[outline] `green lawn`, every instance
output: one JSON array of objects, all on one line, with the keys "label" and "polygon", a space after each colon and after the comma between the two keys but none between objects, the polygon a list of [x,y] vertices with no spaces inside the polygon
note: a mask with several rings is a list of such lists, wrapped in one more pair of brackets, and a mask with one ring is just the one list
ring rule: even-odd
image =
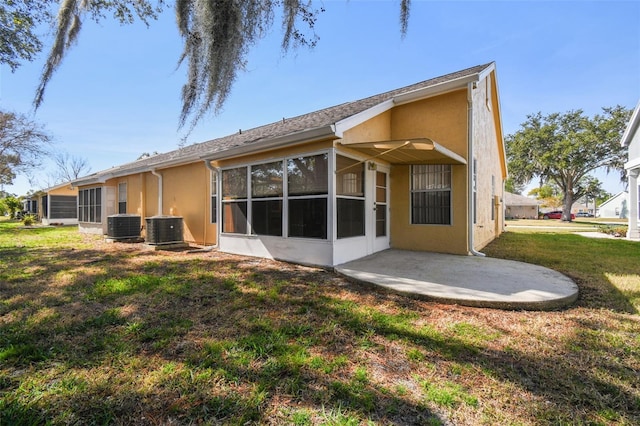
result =
[{"label": "green lawn", "polygon": [[321,269],[212,252],[202,253],[144,251],[139,244],[109,244],[97,237],[80,235],[75,227],[22,229],[19,224],[0,220],[0,425],[79,424],[250,424],[333,425],[386,424],[527,425],[554,424],[632,425],[640,423],[640,244],[621,240],[590,239],[568,233],[508,232],[483,250],[487,255],[536,263],[561,271],[574,279],[580,287],[580,298],[572,308],[553,312],[527,312],[469,308],[415,300],[358,286]]}]

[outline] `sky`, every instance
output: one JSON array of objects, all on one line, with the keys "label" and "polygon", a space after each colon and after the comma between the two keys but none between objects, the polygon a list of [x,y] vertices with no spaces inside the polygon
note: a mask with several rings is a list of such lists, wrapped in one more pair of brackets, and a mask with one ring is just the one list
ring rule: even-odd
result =
[{"label": "sky", "polygon": [[[280,21],[250,50],[245,71],[240,72],[222,112],[205,116],[191,132],[177,127],[181,106],[180,91],[186,77],[186,66],[177,67],[182,48],[171,7],[147,27],[141,23],[123,26],[109,18],[99,23],[86,21],[77,42],[49,83],[42,107],[34,113],[32,103],[46,54],[12,72],[6,65],[0,65],[0,109],[26,114],[44,127],[54,138],[53,150],[86,159],[92,173],[135,160],[144,152],[167,152],[178,148],[183,138],[187,144],[201,142],[345,102],[356,100],[484,63],[496,62],[504,135],[515,133],[530,114],[564,112],[581,108],[589,117],[602,112],[602,107],[621,105],[632,110],[640,99],[640,1],[412,1],[408,32],[404,38],[400,34],[399,1],[313,0],[317,7],[325,7],[315,27],[320,38],[315,49],[300,48],[283,54],[281,47],[282,34]],[[53,166],[47,159],[31,180],[21,176],[3,190],[19,195],[49,186]],[[623,190],[618,173],[597,173],[605,190],[614,194]]]}]

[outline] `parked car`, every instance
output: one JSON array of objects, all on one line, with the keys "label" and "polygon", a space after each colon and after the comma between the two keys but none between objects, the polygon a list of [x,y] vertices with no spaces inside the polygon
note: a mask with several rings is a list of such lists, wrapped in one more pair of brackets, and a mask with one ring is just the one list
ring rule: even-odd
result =
[{"label": "parked car", "polygon": [[[557,210],[555,211],[551,211],[543,214],[543,219],[561,219],[562,217],[562,212],[561,210]],[[575,214],[571,213],[571,220],[575,220]]]},{"label": "parked car", "polygon": [[578,212],[576,215],[576,217],[593,217],[595,216],[591,213],[587,212]]}]

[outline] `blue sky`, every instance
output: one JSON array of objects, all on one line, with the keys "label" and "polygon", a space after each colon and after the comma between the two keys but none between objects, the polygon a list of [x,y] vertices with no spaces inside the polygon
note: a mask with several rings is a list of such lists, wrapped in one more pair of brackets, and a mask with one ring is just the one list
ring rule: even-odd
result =
[{"label": "blue sky", "polygon": [[[206,116],[187,138],[187,144],[196,143],[348,101],[355,100],[479,64],[496,61],[505,135],[516,132],[529,114],[560,112],[581,108],[590,116],[601,112],[601,107],[620,105],[633,109],[640,98],[640,1],[413,1],[408,32],[404,39],[399,35],[399,1],[315,0],[327,10],[320,16],[315,30],[321,38],[315,50],[299,49],[282,55],[280,22],[251,51],[245,71],[240,73],[222,113]],[[173,10],[169,9],[148,28],[140,23],[124,27],[108,19],[99,24],[86,21],[79,40],[49,84],[43,105],[32,118],[45,126],[55,139],[54,149],[86,158],[93,172],[135,160],[142,152],[165,152],[176,149],[186,131],[177,128],[181,105],[180,94],[186,67],[176,68],[182,45],[175,26]],[[30,114],[33,97],[44,60],[43,56],[12,73],[7,66],[0,66],[0,108]],[[613,194],[623,189],[617,174],[597,176]],[[34,187],[23,177],[3,189],[21,195]],[[47,185],[48,164],[36,174],[36,186]]]}]

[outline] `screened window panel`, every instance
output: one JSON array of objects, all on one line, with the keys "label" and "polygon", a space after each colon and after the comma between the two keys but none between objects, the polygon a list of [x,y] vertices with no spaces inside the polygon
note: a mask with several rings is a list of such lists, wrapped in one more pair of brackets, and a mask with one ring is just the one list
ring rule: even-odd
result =
[{"label": "screened window panel", "polygon": [[261,200],[252,202],[252,230],[254,234],[261,235],[282,236],[282,200]]},{"label": "screened window panel", "polygon": [[290,159],[287,162],[288,188],[288,194],[291,196],[328,194],[328,154],[325,153],[317,155]]},{"label": "screened window panel", "polygon": [[240,201],[238,202],[227,202],[223,203],[222,211],[223,215],[223,232],[228,233],[247,234],[247,201]]},{"label": "screened window panel", "polygon": [[290,199],[288,208],[289,228],[288,232],[290,237],[297,237],[327,239],[327,198],[308,198],[306,199]]},{"label": "screened window panel", "polygon": [[222,192],[223,200],[242,199],[247,199],[247,167],[239,167],[239,168],[224,170],[222,172]]},{"label": "screened window panel", "polygon": [[[74,196],[62,196],[50,195],[50,205],[48,209],[48,216],[50,219],[73,218],[77,218],[77,198]],[[44,202],[47,198],[43,198]]]},{"label": "screened window panel", "polygon": [[360,197],[364,196],[364,163],[360,162],[356,160],[339,155],[336,155],[336,168],[337,172],[336,177],[336,191],[337,195],[356,196]]},{"label": "screened window panel", "polygon": [[376,237],[386,236],[386,208],[377,208],[376,211]]},{"label": "screened window panel", "polygon": [[267,163],[268,164],[255,165],[251,167],[252,191],[252,197],[256,198],[273,197],[283,197],[283,177],[284,175],[283,164],[280,160],[279,162]]},{"label": "screened window panel", "polygon": [[365,235],[364,200],[347,198],[337,198],[337,238],[344,238]]}]

